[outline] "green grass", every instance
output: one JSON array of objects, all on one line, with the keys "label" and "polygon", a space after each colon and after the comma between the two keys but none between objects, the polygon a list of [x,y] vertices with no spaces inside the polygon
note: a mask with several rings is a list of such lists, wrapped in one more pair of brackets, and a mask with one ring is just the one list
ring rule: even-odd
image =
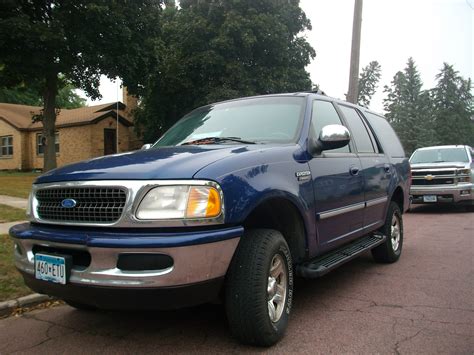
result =
[{"label": "green grass", "polygon": [[12,222],[17,221],[25,220],[26,219],[25,210],[18,208],[11,207],[6,205],[0,204],[0,223]]},{"label": "green grass", "polygon": [[0,172],[0,195],[5,195],[24,198],[28,198],[29,193],[31,190],[31,186],[33,182],[39,174],[30,172],[26,173],[18,172]]},{"label": "green grass", "polygon": [[25,285],[21,276],[14,266],[13,257],[13,242],[8,235],[0,235],[0,302],[30,294],[32,291]]}]

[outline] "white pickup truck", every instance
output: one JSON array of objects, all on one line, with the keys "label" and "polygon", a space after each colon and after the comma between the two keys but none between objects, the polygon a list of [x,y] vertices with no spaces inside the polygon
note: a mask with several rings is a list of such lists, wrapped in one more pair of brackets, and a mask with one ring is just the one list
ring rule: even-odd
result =
[{"label": "white pickup truck", "polygon": [[465,205],[467,209],[472,211],[474,206],[473,186],[474,174],[473,151],[472,147],[464,145],[452,145],[448,146],[436,146],[417,149],[410,158],[410,162],[412,174],[412,182],[410,190],[411,204],[447,203]]}]

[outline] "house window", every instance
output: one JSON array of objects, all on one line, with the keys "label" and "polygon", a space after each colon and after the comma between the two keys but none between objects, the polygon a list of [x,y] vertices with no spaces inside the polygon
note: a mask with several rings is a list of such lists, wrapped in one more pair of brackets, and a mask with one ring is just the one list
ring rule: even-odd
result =
[{"label": "house window", "polygon": [[3,136],[1,137],[0,138],[0,156],[3,157],[11,157],[13,154],[13,136]]},{"label": "house window", "polygon": [[[41,132],[36,135],[36,147],[37,155],[43,155],[44,153],[44,146],[45,140]],[[59,145],[59,134],[57,131],[55,134],[55,147],[56,153],[59,153],[60,150]]]}]

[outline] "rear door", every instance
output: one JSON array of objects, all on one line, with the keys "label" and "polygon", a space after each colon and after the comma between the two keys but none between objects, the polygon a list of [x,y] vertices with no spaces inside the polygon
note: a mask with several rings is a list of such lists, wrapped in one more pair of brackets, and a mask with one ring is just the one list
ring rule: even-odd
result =
[{"label": "rear door", "polygon": [[388,159],[377,143],[367,123],[363,117],[361,112],[353,107],[338,104],[338,107],[342,113],[348,125],[351,132],[351,136],[355,145],[362,167],[362,175],[364,182],[364,193],[366,205],[364,212],[364,228],[371,229],[383,223],[385,216],[385,208],[388,198],[389,185],[393,171]]},{"label": "rear door", "polygon": [[[316,215],[317,219],[316,224],[320,252],[324,252],[359,236],[363,229],[364,201],[363,181],[360,171],[362,166],[351,145],[339,149],[324,151],[321,155],[313,157],[309,162],[314,190]],[[343,124],[337,111],[331,101],[315,100],[312,105],[312,117],[310,137],[319,137],[319,133],[322,127],[331,124]]]}]

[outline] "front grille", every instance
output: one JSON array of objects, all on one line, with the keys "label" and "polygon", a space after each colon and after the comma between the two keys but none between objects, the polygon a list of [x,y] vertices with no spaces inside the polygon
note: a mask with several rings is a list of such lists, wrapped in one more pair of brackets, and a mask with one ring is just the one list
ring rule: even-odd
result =
[{"label": "front grille", "polygon": [[427,175],[439,176],[440,175],[455,175],[456,173],[456,171],[451,169],[449,170],[426,170],[412,171],[412,176],[421,176],[423,177]]},{"label": "front grille", "polygon": [[[64,222],[95,223],[112,223],[117,221],[122,214],[126,199],[126,193],[123,188],[113,187],[69,187],[65,188],[53,188],[41,189],[37,191],[35,197],[38,202],[37,209],[38,215],[42,220]],[[61,202],[70,198],[76,202],[74,207],[64,207]]]},{"label": "front grille", "polygon": [[421,185],[423,186],[442,185],[450,185],[454,184],[454,179],[452,178],[435,178],[431,180],[421,179],[413,179],[412,181],[412,185],[417,185],[417,186]]}]

